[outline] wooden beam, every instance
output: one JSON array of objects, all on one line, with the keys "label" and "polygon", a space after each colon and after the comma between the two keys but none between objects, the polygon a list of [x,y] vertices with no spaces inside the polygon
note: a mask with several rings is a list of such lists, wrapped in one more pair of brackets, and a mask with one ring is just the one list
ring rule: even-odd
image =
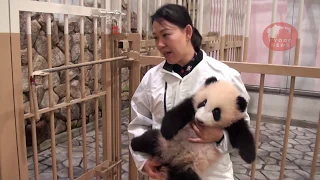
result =
[{"label": "wooden beam", "polygon": [[288,76],[303,77],[316,78],[320,78],[320,68],[318,67],[299,66],[289,65],[269,64],[250,63],[236,62],[224,61],[220,61],[235,69],[240,72],[250,73],[261,74],[268,74],[277,75]]}]

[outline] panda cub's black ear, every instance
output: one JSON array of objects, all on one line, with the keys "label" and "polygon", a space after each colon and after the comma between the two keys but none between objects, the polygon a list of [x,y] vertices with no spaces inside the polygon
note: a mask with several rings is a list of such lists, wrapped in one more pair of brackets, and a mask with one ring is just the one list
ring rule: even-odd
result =
[{"label": "panda cub's black ear", "polygon": [[207,78],[205,82],[205,86],[206,86],[212,83],[217,82],[217,78],[213,76],[208,78]]},{"label": "panda cub's black ear", "polygon": [[248,104],[244,97],[240,96],[237,97],[237,101],[238,109],[242,112],[244,112],[247,107]]}]

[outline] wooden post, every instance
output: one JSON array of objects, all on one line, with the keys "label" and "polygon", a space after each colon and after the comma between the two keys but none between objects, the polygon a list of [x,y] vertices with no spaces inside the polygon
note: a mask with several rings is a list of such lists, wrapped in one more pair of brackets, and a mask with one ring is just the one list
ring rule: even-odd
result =
[{"label": "wooden post", "polygon": [[[20,108],[15,110],[14,99],[22,103],[22,85],[19,89],[21,94],[15,96],[19,96],[14,98],[14,90],[13,71],[15,67],[19,76],[21,80],[21,66],[17,62],[14,67],[12,66],[13,56],[18,60],[20,53],[20,38],[19,29],[14,29],[15,31],[10,34],[9,13],[9,1],[0,1],[0,37],[1,41],[0,46],[0,52],[2,56],[1,64],[0,87],[0,100],[1,98],[0,107],[1,108],[0,119],[0,179],[19,179],[19,170],[21,174],[27,175],[27,161],[25,152],[26,148],[20,149],[20,154],[17,153],[18,145],[26,145],[21,142],[25,143],[24,128],[22,133],[16,129],[16,122],[18,122],[19,127],[23,127],[23,106],[17,107],[15,108]],[[11,54],[11,41],[13,41],[15,48],[18,52]],[[18,163],[18,157],[21,158],[20,167]],[[21,115],[15,118],[15,113]],[[18,139],[20,143],[17,142],[17,135],[20,135]],[[19,17],[17,10],[16,13],[16,17]],[[15,19],[17,22],[18,23],[20,19]]]},{"label": "wooden post", "polygon": [[[140,82],[140,68],[139,59],[135,59],[130,68],[130,82],[129,86],[130,91],[129,93],[130,99],[132,98],[133,94],[138,86]],[[138,172],[133,159],[131,153],[129,153],[129,179],[132,180],[136,180],[138,176]],[[132,49],[140,54],[140,49],[141,35],[140,33],[138,37],[137,35],[137,39],[134,39],[132,45]],[[130,107],[129,116],[129,121],[131,121],[131,109]]]},{"label": "wooden post", "polygon": [[[112,131],[112,106],[111,102],[112,98],[111,81],[111,67],[110,63],[106,63],[102,65],[102,90],[107,92],[106,96],[102,98],[102,139],[103,149],[102,147],[103,155],[103,161],[112,161],[112,138],[113,140]],[[110,35],[111,29],[111,23],[108,16],[101,19],[102,28],[101,33],[102,31],[101,44],[101,55],[102,59],[106,59],[111,57],[111,39]],[[110,0],[102,0],[102,9],[110,10]],[[111,171],[103,175],[103,179],[113,179]]]}]

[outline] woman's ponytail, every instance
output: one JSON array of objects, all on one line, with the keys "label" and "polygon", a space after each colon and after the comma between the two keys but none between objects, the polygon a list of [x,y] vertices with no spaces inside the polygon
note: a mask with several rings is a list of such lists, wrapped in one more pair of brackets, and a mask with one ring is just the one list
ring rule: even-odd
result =
[{"label": "woman's ponytail", "polygon": [[196,52],[199,52],[201,48],[202,38],[202,37],[196,27],[193,27],[193,33],[191,38],[191,42]]}]

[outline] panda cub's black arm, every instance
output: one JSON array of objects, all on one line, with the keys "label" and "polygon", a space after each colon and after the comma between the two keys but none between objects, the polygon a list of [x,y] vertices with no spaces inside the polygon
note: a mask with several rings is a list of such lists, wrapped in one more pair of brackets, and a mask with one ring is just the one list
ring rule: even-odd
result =
[{"label": "panda cub's black arm", "polygon": [[178,132],[180,130],[186,125],[193,120],[194,120],[194,116],[195,112],[193,105],[193,97],[189,97],[184,100],[176,106],[171,109],[167,112],[163,118],[162,124],[161,127],[161,133],[164,138],[168,140],[172,139]]},{"label": "panda cub's black arm", "polygon": [[159,139],[160,134],[159,130],[155,129],[150,129],[152,130],[147,130],[146,132],[139,136],[135,137],[131,140],[131,146],[133,151],[137,151],[141,152],[146,153],[154,157],[155,156],[159,155],[158,148],[160,146],[158,141]]},{"label": "panda cub's black arm", "polygon": [[248,124],[244,119],[241,120],[236,122],[230,126],[226,128],[227,132],[228,132],[231,145],[239,150],[239,154],[242,159],[247,163],[251,163],[255,160],[256,156],[255,141],[253,135],[250,131]]}]

